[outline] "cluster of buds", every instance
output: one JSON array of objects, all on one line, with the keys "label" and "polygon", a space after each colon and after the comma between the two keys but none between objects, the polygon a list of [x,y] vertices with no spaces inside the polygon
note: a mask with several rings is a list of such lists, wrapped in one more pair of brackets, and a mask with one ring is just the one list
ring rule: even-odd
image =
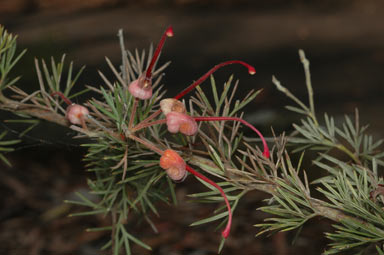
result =
[{"label": "cluster of buds", "polygon": [[[208,183],[219,190],[226,204],[228,211],[228,219],[226,227],[222,232],[222,237],[227,238],[229,234],[232,221],[232,214],[230,205],[226,195],[220,186],[210,179],[190,167],[176,151],[169,149],[163,151],[153,145],[140,139],[133,135],[137,131],[143,128],[158,124],[166,123],[169,133],[181,133],[188,136],[194,136],[198,131],[198,127],[197,122],[202,121],[238,121],[247,126],[257,133],[263,141],[264,151],[263,153],[265,157],[269,157],[269,150],[265,140],[260,132],[253,126],[241,118],[231,117],[193,117],[187,114],[184,104],[178,100],[191,91],[197,86],[203,82],[213,73],[220,68],[232,64],[240,64],[246,67],[251,75],[255,74],[255,69],[250,65],[242,61],[236,60],[224,62],[215,66],[205,74],[173,98],[163,99],[160,103],[160,109],[148,117],[136,126],[133,126],[133,121],[136,110],[138,100],[144,100],[152,98],[152,70],[164,44],[166,37],[173,37],[173,32],[172,27],[168,27],[160,40],[149,65],[146,71],[139,77],[128,85],[128,90],[135,99],[129,125],[131,138],[141,142],[146,146],[161,155],[159,164],[166,172],[169,178],[175,181],[179,182],[185,179],[187,172]],[[161,113],[165,114],[165,119],[150,122]]]},{"label": "cluster of buds", "polygon": [[[173,36],[173,30],[171,26],[166,29],[158,44],[147,69],[135,80],[128,85],[128,90],[135,99],[131,109],[128,127],[129,132],[126,134],[121,134],[119,137],[124,140],[128,138],[139,142],[160,155],[159,166],[165,170],[169,178],[177,182],[183,181],[187,177],[187,172],[215,187],[221,194],[225,202],[228,212],[228,219],[226,227],[222,232],[222,237],[227,238],[230,231],[232,220],[231,206],[225,193],[221,187],[216,183],[191,167],[185,162],[178,152],[169,148],[164,151],[158,148],[151,143],[136,136],[135,133],[141,129],[159,124],[166,124],[169,132],[174,134],[179,132],[184,135],[191,136],[196,135],[198,131],[198,127],[197,122],[206,121],[238,121],[250,128],[259,135],[263,143],[264,149],[263,153],[265,157],[269,157],[269,150],[265,140],[260,132],[252,125],[241,118],[233,117],[194,117],[189,115],[183,103],[179,100],[188,93],[203,82],[218,69],[227,65],[234,64],[239,64],[247,68],[249,74],[254,75],[255,71],[254,67],[242,61],[236,60],[228,61],[218,64],[174,97],[161,100],[160,105],[160,109],[156,111],[135,126],[134,121],[139,100],[147,100],[152,98],[152,71],[165,42],[166,38]],[[66,118],[71,124],[80,125],[87,130],[86,120],[89,116],[89,112],[86,107],[73,103],[62,93],[57,91],[50,94],[53,96],[59,96],[68,106],[66,110]],[[151,121],[162,113],[163,113],[166,119]]]}]

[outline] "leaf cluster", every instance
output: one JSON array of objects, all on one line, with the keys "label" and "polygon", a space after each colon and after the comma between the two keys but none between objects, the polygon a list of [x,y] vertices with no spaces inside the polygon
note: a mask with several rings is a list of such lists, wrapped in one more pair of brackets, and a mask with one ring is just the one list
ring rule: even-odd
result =
[{"label": "leaf cluster", "polygon": [[[115,75],[116,81],[112,82],[103,74],[99,73],[107,86],[98,88],[87,86],[91,90],[96,92],[99,96],[90,100],[85,104],[93,111],[89,118],[88,130],[77,128],[85,137],[92,137],[91,142],[81,145],[87,148],[88,152],[83,159],[87,162],[86,168],[96,176],[88,182],[91,192],[99,196],[100,200],[94,204],[89,204],[83,199],[76,202],[89,207],[89,211],[79,214],[107,214],[112,215],[111,227],[106,228],[112,231],[111,239],[103,248],[111,248],[114,254],[118,254],[123,250],[130,255],[131,241],[149,250],[152,249],[129,232],[129,222],[135,214],[143,217],[150,227],[157,231],[148,214],[159,215],[157,208],[158,201],[168,203],[176,199],[173,183],[165,177],[165,173],[158,165],[159,156],[137,141],[121,138],[129,134],[128,125],[130,114],[133,110],[135,98],[131,96],[126,88],[129,83],[138,78],[144,68],[145,50],[140,55],[137,50],[135,57],[128,51],[121,68],[125,70],[127,75],[121,76],[122,71],[117,71],[108,58],[107,62]],[[161,76],[156,73],[157,78],[153,86],[155,90],[153,98],[145,102],[139,102],[136,115],[131,122],[136,125],[151,114],[154,105],[159,103],[161,92],[160,88]],[[160,137],[166,132],[161,127],[155,126],[143,130],[137,138],[146,143],[150,143],[165,148],[165,144]],[[152,57],[152,46],[148,54],[147,65]]]},{"label": "leaf cluster", "polygon": [[13,79],[8,76],[10,72],[15,65],[26,52],[24,49],[21,53],[17,54],[16,53],[17,46],[16,41],[17,37],[7,32],[7,30],[0,24],[0,92],[6,88],[16,83],[19,79],[19,77],[13,78]]},{"label": "leaf cluster", "polygon": [[3,161],[6,165],[11,166],[11,164],[8,159],[4,156],[4,153],[6,153],[14,151],[14,148],[12,147],[22,141],[19,139],[5,140],[6,134],[7,136],[7,131],[3,131],[0,135],[0,160]]},{"label": "leaf cluster", "polygon": [[[358,112],[356,110],[354,122],[350,117],[345,116],[345,121],[339,125],[335,124],[334,118],[325,114],[323,123],[318,120],[314,108],[312,87],[309,73],[309,62],[306,58],[303,51],[298,51],[304,67],[308,96],[309,106],[307,106],[295,96],[273,76],[273,82],[277,88],[296,103],[298,107],[290,106],[286,108],[305,115],[300,124],[294,124],[295,131],[288,139],[288,144],[294,147],[293,152],[311,150],[318,153],[318,157],[312,161],[314,165],[326,171],[325,176],[311,180],[310,185],[324,195],[321,199],[310,196],[308,185],[307,174],[303,171],[304,186],[300,185],[300,179],[294,179],[298,172],[292,171],[287,174],[282,183],[279,179],[273,180],[274,192],[270,204],[260,209],[277,217],[266,219],[266,223],[258,224],[262,231],[289,230],[301,227],[306,220],[315,216],[325,217],[334,221],[335,232],[325,234],[331,240],[330,247],[323,254],[338,254],[345,251],[349,254],[372,254],[372,249],[382,255],[384,233],[383,230],[384,214],[380,192],[375,192],[383,181],[379,166],[383,163],[382,159],[384,155],[380,148],[382,140],[376,140],[371,136],[366,134],[367,126],[360,127]],[[380,194],[378,200],[371,194]],[[281,164],[282,169],[276,172],[286,172]],[[342,158],[336,151],[341,152]]]}]

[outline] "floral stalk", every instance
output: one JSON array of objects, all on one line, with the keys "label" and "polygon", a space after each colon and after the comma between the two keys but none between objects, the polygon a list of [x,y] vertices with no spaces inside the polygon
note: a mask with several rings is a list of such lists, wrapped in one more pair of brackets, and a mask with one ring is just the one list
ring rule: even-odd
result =
[{"label": "floral stalk", "polygon": [[174,97],[176,99],[180,99],[204,81],[212,74],[217,70],[227,65],[234,64],[240,64],[244,66],[248,69],[249,74],[254,75],[256,72],[254,67],[242,61],[236,60],[231,60],[233,61],[229,61],[223,62],[215,66],[197,80],[190,85],[185,89]]},{"label": "floral stalk", "polygon": [[164,151],[161,150],[151,143],[145,140],[134,135],[130,135],[127,137],[138,142],[142,144],[151,150],[155,152],[160,155],[163,155]]},{"label": "floral stalk", "polygon": [[264,148],[263,154],[267,159],[268,157],[269,159],[270,153],[268,146],[264,137],[259,130],[254,127],[253,125],[241,118],[235,117],[193,117],[194,120],[198,122],[199,121],[238,121],[250,128],[259,136],[263,144]]},{"label": "floral stalk", "polygon": [[173,30],[172,26],[169,26],[166,30],[164,34],[162,36],[155,51],[152,59],[146,71],[146,76],[145,74],[146,79],[151,79],[153,67],[157,60],[165,42],[167,36],[168,37],[172,37],[173,35]]},{"label": "floral stalk", "polygon": [[213,181],[207,177],[198,172],[188,165],[186,165],[186,170],[198,178],[208,183],[217,189],[218,189],[222,196],[224,200],[227,207],[228,213],[228,220],[227,224],[225,228],[222,232],[222,236],[223,238],[227,238],[229,235],[231,227],[232,221],[232,214],[231,207],[229,203],[228,199],[225,193],[221,187]]},{"label": "floral stalk", "polygon": [[57,91],[52,93],[51,92],[51,96],[56,96],[56,95],[60,97],[68,106],[73,104],[71,100],[65,96],[62,92]]}]

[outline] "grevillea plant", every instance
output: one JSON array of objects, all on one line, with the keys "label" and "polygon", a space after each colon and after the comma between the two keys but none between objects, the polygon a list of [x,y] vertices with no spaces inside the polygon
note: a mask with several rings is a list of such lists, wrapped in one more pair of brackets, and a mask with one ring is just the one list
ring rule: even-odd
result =
[{"label": "grevillea plant", "polygon": [[[217,209],[212,216],[193,222],[192,226],[220,221],[218,227],[222,229],[219,253],[230,234],[234,212],[239,202],[249,191],[258,190],[272,195],[267,204],[259,209],[273,216],[258,224],[259,233],[280,231],[301,230],[305,223],[315,217],[326,218],[335,222],[335,232],[325,234],[332,241],[324,254],[334,254],[344,250],[350,254],[384,254],[384,213],[383,190],[384,182],[378,167],[384,165],[384,153],[380,150],[381,140],[374,141],[359,124],[357,111],[354,124],[348,116],[341,127],[337,127],[332,117],[325,116],[323,122],[317,117],[314,106],[312,87],[309,72],[309,62],[301,50],[300,57],[304,66],[309,103],[309,107],[296,97],[274,77],[273,82],[277,88],[297,104],[287,108],[304,116],[300,124],[294,124],[295,133],[287,138],[284,134],[270,139],[274,146],[269,150],[267,143],[260,131],[244,119],[241,110],[257,96],[260,91],[251,91],[241,100],[234,99],[238,84],[231,75],[222,88],[217,88],[213,73],[224,66],[235,64],[243,65],[251,75],[256,73],[254,67],[242,61],[236,60],[226,61],[215,66],[172,98],[164,98],[166,86],[160,85],[163,72],[169,63],[157,67],[157,62],[167,37],[173,37],[172,26],[166,29],[154,51],[151,46],[148,53],[137,51],[133,54],[125,49],[122,31],[118,33],[122,55],[121,65],[117,69],[108,58],[106,60],[115,77],[107,78],[103,73],[99,73],[105,84],[100,87],[89,86],[83,91],[71,93],[82,69],[73,78],[71,62],[64,81],[64,56],[58,64],[52,58],[50,70],[44,60],[36,62],[36,70],[40,86],[35,92],[28,94],[16,86],[18,78],[10,79],[9,72],[24,53],[16,55],[16,39],[1,27],[0,56],[0,109],[13,112],[28,119],[24,122],[35,125],[42,119],[76,130],[76,138],[83,138],[82,146],[87,149],[84,159],[88,170],[94,174],[88,181],[89,191],[99,198],[94,200],[79,192],[77,200],[67,202],[88,208],[70,216],[108,215],[112,223],[108,226],[87,229],[91,231],[107,231],[111,237],[102,249],[111,249],[113,254],[131,253],[131,244],[134,243],[150,250],[149,246],[131,233],[132,219],[142,217],[154,231],[159,232],[150,217],[150,213],[160,216],[157,207],[160,202],[177,204],[175,190],[187,178],[193,177],[210,190],[189,196],[200,201],[226,204]],[[291,161],[289,152],[286,148],[287,143],[294,146],[293,152],[309,149],[319,153],[313,161],[315,166],[326,171],[325,177],[310,179],[305,170],[300,170],[304,153],[297,164]],[[73,104],[71,99],[78,95],[92,92],[89,99],[82,103]],[[8,146],[16,144],[18,140],[0,141],[0,149],[11,150]],[[203,91],[208,87],[212,92],[213,100],[209,100]],[[349,159],[343,160],[333,151],[339,151]],[[311,193],[315,187],[323,196]],[[196,92],[189,98],[183,97],[191,92]],[[0,158],[7,162],[1,153]]]}]

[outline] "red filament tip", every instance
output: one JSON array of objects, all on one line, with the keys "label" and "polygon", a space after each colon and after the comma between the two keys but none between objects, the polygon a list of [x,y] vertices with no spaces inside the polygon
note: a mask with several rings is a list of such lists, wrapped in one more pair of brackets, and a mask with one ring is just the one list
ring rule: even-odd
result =
[{"label": "red filament tip", "polygon": [[159,42],[152,58],[145,75],[146,80],[150,80],[152,75],[152,71],[153,67],[156,62],[161,51],[163,47],[166,37],[172,37],[173,35],[173,31],[172,26],[169,26],[164,33],[161,38]]},{"label": "red filament tip", "polygon": [[252,66],[242,61],[237,60],[233,60],[231,61],[227,61],[219,64],[215,66],[197,80],[190,85],[185,89],[173,98],[178,99],[180,99],[181,98],[192,90],[197,86],[207,79],[207,78],[217,70],[227,65],[234,64],[240,64],[244,66],[248,69],[249,74],[253,75],[254,74],[256,73],[255,68]]},{"label": "red filament tip", "polygon": [[253,66],[249,66],[248,69],[248,71],[250,75],[254,75],[256,72],[255,68]]},{"label": "red filament tip", "polygon": [[266,158],[269,158],[270,156],[270,152],[267,144],[265,139],[259,130],[257,129],[251,124],[243,119],[236,117],[193,117],[195,121],[238,121],[250,128],[259,136],[263,144],[264,149],[263,154]]},{"label": "red filament tip", "polygon": [[169,37],[173,37],[173,35],[174,35],[172,26],[169,26],[166,31],[165,34]]},{"label": "red filament tip", "polygon": [[225,228],[222,232],[222,236],[223,238],[227,238],[229,235],[231,227],[232,221],[232,214],[230,204],[226,195],[222,188],[217,184],[213,181],[207,177],[200,173],[195,170],[188,165],[186,165],[186,170],[198,178],[206,182],[214,187],[219,190],[224,200],[227,207],[228,213],[228,220],[227,224]]}]

